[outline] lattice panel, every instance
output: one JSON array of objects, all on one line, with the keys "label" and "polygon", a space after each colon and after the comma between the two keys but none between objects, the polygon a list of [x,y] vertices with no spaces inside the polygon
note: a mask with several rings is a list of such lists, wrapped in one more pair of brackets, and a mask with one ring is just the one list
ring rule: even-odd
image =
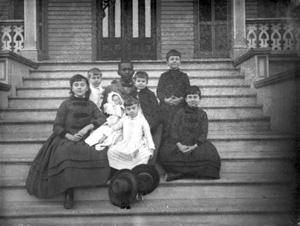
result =
[{"label": "lattice panel", "polygon": [[293,24],[285,22],[279,21],[281,22],[275,22],[247,23],[247,44],[248,48],[263,48],[268,47],[274,50],[299,50],[300,44],[300,38],[299,31],[294,28]]},{"label": "lattice panel", "polygon": [[1,50],[6,50],[16,52],[20,52],[24,47],[24,26],[22,25],[0,25],[1,34]]}]

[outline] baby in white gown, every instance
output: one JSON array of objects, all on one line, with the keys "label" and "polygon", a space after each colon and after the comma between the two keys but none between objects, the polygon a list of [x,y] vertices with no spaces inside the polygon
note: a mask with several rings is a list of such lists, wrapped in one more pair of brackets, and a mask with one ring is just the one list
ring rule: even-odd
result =
[{"label": "baby in white gown", "polygon": [[[105,123],[93,132],[90,136],[86,138],[85,142],[91,146],[95,145],[96,143],[96,150],[100,150],[104,149],[104,147],[111,145],[111,143],[115,141],[114,138],[117,138],[117,136],[111,136],[114,131],[110,128],[114,125],[123,117],[124,113],[124,102],[120,95],[116,92],[111,92],[108,94],[107,103],[103,105],[104,111],[105,114],[111,115],[107,118],[107,122]],[[116,130],[114,135],[117,135]]]}]

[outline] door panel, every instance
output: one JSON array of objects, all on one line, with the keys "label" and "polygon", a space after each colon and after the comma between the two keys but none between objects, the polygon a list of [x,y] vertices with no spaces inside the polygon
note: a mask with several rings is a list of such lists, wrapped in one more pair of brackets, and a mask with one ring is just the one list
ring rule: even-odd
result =
[{"label": "door panel", "polygon": [[104,0],[98,0],[97,5],[97,18],[98,36],[97,40],[98,52],[98,59],[103,60],[118,60],[124,57],[128,57],[134,60],[150,60],[156,58],[156,36],[155,23],[156,13],[155,0],[131,0],[127,1],[123,0],[117,0],[103,11],[103,7],[105,6]]},{"label": "door panel", "polygon": [[230,9],[228,0],[196,0],[195,4],[197,21],[195,25],[196,37],[195,42],[195,58],[204,57],[228,57],[229,55],[231,34],[230,29]]}]

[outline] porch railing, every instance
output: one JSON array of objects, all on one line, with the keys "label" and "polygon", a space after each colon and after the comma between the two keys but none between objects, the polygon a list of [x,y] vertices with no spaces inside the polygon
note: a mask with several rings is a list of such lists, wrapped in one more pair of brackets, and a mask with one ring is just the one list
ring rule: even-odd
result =
[{"label": "porch railing", "polygon": [[291,19],[248,19],[246,22],[246,28],[247,45],[249,49],[254,48],[267,48],[265,47],[271,48],[271,50],[291,51],[300,50],[300,30],[293,24]]},{"label": "porch railing", "polygon": [[0,50],[7,50],[12,51],[16,53],[20,52],[23,49],[24,45],[24,21],[22,20],[8,20],[4,21],[0,21],[0,35],[1,39],[0,46]]}]

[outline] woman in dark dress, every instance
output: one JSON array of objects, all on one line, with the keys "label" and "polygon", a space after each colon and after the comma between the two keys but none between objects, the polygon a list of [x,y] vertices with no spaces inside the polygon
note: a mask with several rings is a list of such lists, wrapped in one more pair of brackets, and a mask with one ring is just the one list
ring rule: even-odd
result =
[{"label": "woman in dark dress", "polygon": [[107,149],[98,152],[83,141],[89,135],[90,131],[102,125],[106,120],[105,116],[89,98],[90,93],[88,80],[84,76],[77,74],[72,77],[70,81],[71,91],[71,96],[59,106],[53,128],[53,133],[43,145],[32,163],[26,183],[26,187],[29,194],[37,196],[39,198],[48,198],[60,193],[65,192],[64,208],[69,209],[73,208],[73,187],[102,185],[106,183],[109,177],[110,173],[107,156]]},{"label": "woman in dark dress", "polygon": [[207,140],[208,128],[208,121],[207,114],[200,108],[198,106],[201,96],[201,92],[197,86],[192,86],[187,89],[186,94],[185,101],[188,105],[185,107],[180,109],[176,114],[172,123],[171,129],[170,138],[164,142],[159,152],[159,161],[167,173],[166,178],[167,181],[188,177],[207,179],[219,179],[220,163],[220,157],[215,147],[211,142]]}]

